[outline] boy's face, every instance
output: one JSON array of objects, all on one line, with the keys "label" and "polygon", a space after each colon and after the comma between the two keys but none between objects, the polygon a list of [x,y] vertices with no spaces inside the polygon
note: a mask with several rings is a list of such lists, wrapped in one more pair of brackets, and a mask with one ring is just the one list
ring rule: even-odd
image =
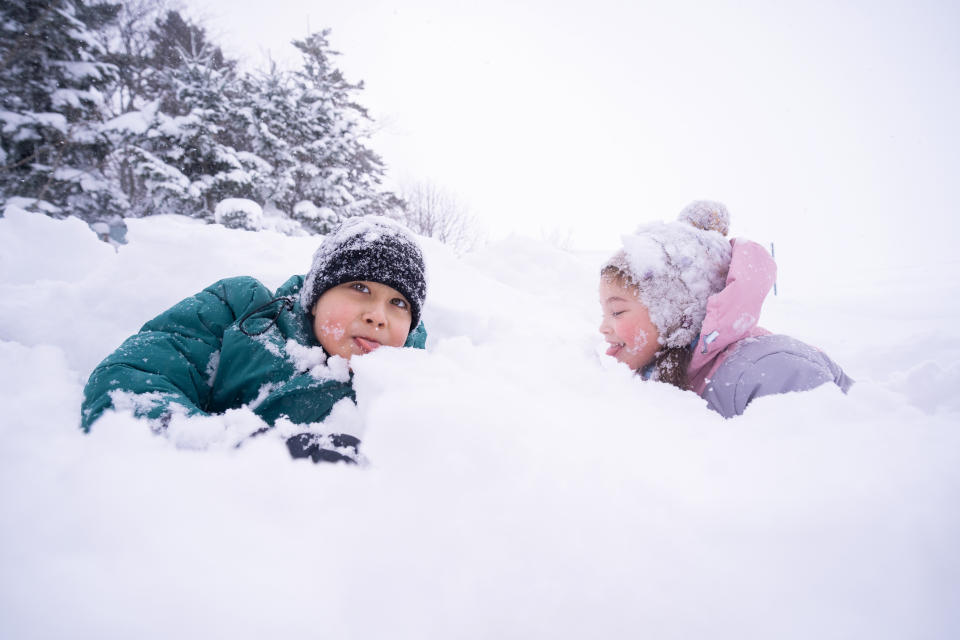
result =
[{"label": "boy's face", "polygon": [[328,289],[319,297],[313,309],[314,318],[313,325],[315,336],[328,354],[340,356],[348,360],[354,355],[362,355],[383,346],[400,347],[406,342],[412,318],[409,301],[395,289],[380,283],[369,281],[351,281]]},{"label": "boy's face", "polygon": [[650,319],[647,309],[638,299],[633,288],[626,286],[620,278],[602,277],[599,288],[600,302],[603,314],[600,331],[610,346],[606,353],[621,362],[626,363],[632,370],[637,370],[651,362],[659,347],[659,333]]}]

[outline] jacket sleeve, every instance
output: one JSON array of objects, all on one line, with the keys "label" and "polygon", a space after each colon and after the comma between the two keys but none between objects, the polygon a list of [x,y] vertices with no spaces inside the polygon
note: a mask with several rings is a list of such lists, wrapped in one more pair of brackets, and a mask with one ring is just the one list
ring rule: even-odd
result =
[{"label": "jacket sleeve", "polygon": [[243,277],[222,280],[177,304],[144,325],[140,332],[131,337],[94,369],[85,387],[81,415],[81,426],[86,432],[106,409],[113,407],[120,398],[127,398],[136,415],[155,419],[179,410],[189,414],[204,413],[208,402],[225,329],[255,305],[263,304],[270,300],[270,292],[253,278]]},{"label": "jacket sleeve", "polygon": [[707,401],[709,407],[727,418],[742,414],[751,401],[761,396],[813,389],[825,383],[834,382],[846,393],[853,382],[834,361],[818,350],[789,336],[769,335],[744,340],[714,373],[701,394]]},{"label": "jacket sleeve", "polygon": [[272,426],[281,417],[285,417],[295,424],[307,424],[321,422],[326,418],[336,403],[345,398],[355,401],[355,393],[350,381],[324,380],[315,379],[308,373],[301,373],[284,382],[280,387],[270,393],[267,398],[254,409],[263,420]]}]

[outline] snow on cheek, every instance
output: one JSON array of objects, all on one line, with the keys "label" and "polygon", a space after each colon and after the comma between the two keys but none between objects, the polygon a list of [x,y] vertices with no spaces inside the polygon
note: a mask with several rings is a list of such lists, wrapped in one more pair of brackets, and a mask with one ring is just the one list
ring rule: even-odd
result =
[{"label": "snow on cheek", "polygon": [[319,331],[324,337],[339,340],[344,336],[345,332],[344,328],[338,324],[327,321],[320,325]]},{"label": "snow on cheek", "polygon": [[642,351],[648,343],[649,339],[648,334],[642,329],[637,328],[634,333],[631,340],[627,343],[626,348],[630,353],[636,353]]}]

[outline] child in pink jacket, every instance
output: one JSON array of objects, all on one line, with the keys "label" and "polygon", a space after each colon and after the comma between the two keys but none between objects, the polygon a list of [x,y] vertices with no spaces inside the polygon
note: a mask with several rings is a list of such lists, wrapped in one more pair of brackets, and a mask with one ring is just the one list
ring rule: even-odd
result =
[{"label": "child in pink jacket", "polygon": [[604,318],[599,329],[610,346],[606,353],[627,364],[646,379],[659,380],[692,390],[706,400],[708,407],[727,417],[741,414],[754,397],[810,389],[831,381],[846,392],[853,382],[836,363],[820,351],[789,336],[773,334],[757,325],[762,304],[775,280],[776,265],[762,246],[743,239],[726,240],[730,216],[723,204],[697,200],[684,209],[676,222],[641,225],[633,234],[623,237],[624,247],[606,262],[601,271],[600,298]]}]

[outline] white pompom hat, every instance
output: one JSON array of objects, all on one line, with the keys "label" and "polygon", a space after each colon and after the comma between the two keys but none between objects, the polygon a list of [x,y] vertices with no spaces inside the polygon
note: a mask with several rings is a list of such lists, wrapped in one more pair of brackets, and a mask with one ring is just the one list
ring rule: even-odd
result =
[{"label": "white pompom hat", "polygon": [[647,308],[651,320],[658,329],[660,345],[668,349],[688,346],[698,336],[705,316],[708,297],[724,289],[731,256],[731,244],[725,237],[729,230],[730,215],[725,206],[719,202],[695,201],[682,210],[676,222],[643,224],[630,235],[622,236],[623,247],[603,265],[603,270],[614,269],[623,274],[630,285],[635,286],[641,303]]}]

